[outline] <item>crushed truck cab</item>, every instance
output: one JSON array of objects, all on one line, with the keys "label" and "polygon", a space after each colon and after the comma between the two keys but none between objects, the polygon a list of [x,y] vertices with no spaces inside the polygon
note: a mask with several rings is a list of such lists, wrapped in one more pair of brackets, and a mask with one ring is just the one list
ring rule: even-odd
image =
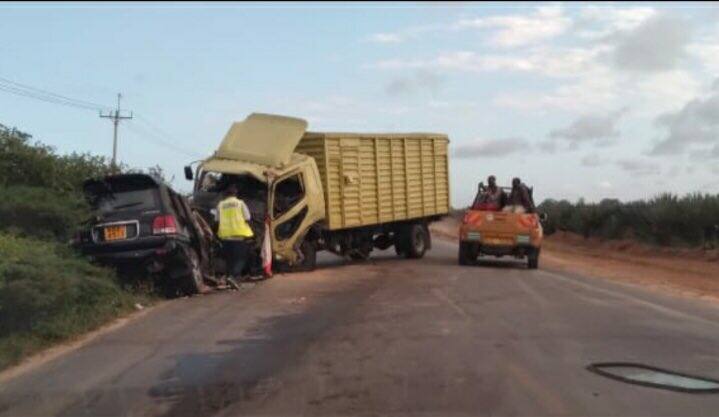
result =
[{"label": "crushed truck cab", "polygon": [[480,255],[489,255],[498,257],[507,256],[513,256],[519,258],[526,258],[529,269],[536,269],[538,265],[540,250],[543,238],[543,230],[539,215],[535,213],[517,213],[497,211],[470,210],[465,213],[459,232],[460,241],[458,258],[460,265],[474,264]]}]

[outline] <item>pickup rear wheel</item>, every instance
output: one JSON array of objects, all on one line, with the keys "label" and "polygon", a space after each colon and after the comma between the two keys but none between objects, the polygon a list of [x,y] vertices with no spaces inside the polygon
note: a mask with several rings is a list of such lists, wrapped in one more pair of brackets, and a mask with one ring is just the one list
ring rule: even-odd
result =
[{"label": "pickup rear wheel", "polygon": [[459,265],[469,265],[473,264],[477,261],[478,253],[478,245],[474,243],[466,242],[460,242],[459,246],[458,255],[458,261]]},{"label": "pickup rear wheel", "polygon": [[537,269],[539,264],[539,258],[540,250],[537,248],[532,248],[527,255],[527,261],[529,270],[530,269]]}]

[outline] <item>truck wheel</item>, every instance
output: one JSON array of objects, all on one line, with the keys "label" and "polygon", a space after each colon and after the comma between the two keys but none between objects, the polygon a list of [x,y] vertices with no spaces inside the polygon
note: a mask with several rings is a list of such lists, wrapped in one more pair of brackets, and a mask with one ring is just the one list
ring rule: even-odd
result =
[{"label": "truck wheel", "polygon": [[414,224],[409,227],[407,250],[406,257],[415,259],[422,258],[427,250],[429,245],[429,238],[425,227],[421,224]]},{"label": "truck wheel", "polygon": [[539,249],[533,249],[531,250],[530,250],[527,256],[528,262],[528,268],[531,269],[537,269],[539,264]]},{"label": "truck wheel", "polygon": [[293,266],[292,270],[296,272],[307,272],[312,271],[316,268],[317,250],[315,242],[308,239],[304,239],[300,247],[300,251],[302,252],[303,261]]},{"label": "truck wheel", "polygon": [[407,253],[409,252],[408,244],[409,246],[409,227],[406,225],[399,225],[393,234],[393,237],[395,253],[400,257],[407,257]]},{"label": "truck wheel", "polygon": [[466,242],[460,242],[459,246],[458,255],[458,261],[459,265],[470,265],[475,263],[477,259],[478,253],[478,249],[477,245],[472,243]]}]

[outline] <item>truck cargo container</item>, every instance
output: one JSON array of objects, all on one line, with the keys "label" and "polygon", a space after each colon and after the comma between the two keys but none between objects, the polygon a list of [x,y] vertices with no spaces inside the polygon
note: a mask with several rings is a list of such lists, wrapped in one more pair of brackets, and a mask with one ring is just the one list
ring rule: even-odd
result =
[{"label": "truck cargo container", "polygon": [[245,121],[234,123],[214,155],[200,162],[195,171],[186,166],[186,178],[195,180],[193,204],[205,212],[216,206],[222,189],[232,182],[239,184],[240,196],[249,205],[253,218],[251,226],[262,237],[265,218],[269,217],[273,253],[276,259],[299,269],[314,268],[317,250],[325,250],[355,259],[366,259],[374,248],[386,249],[393,246],[398,255],[410,258],[420,258],[431,245],[428,223],[449,213],[448,139],[446,135],[433,133],[374,133],[306,132],[307,123],[301,119],[262,114],[251,114]]}]

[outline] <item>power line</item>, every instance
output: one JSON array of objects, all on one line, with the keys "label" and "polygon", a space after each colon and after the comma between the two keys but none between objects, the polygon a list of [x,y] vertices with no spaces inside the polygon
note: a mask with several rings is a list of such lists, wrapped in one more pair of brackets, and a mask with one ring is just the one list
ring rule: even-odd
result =
[{"label": "power line", "polygon": [[81,107],[97,110],[109,109],[109,107],[89,101],[76,99],[52,92],[13,81],[3,77],[0,77],[0,85],[6,86],[27,94],[31,94],[35,96],[50,100],[60,101]]},{"label": "power line", "polygon": [[143,123],[152,130],[158,135],[170,141],[174,141],[175,139],[174,137],[158,127],[152,123],[146,118],[144,117],[140,114],[138,114],[137,117],[140,122]]},{"label": "power line", "polygon": [[25,90],[0,82],[0,91],[7,92],[16,95],[34,99],[49,103],[56,104],[87,110],[99,111],[99,108],[69,101],[59,99],[44,95],[41,95],[28,90]]},{"label": "power line", "polygon": [[[116,167],[117,149],[117,130],[120,121],[134,118],[132,114],[122,116],[120,106],[120,97],[118,93],[118,103],[115,109],[107,106],[89,101],[76,99],[46,90],[13,81],[0,76],[0,91],[48,103],[66,106],[84,110],[91,110],[100,112],[100,117],[111,119],[113,123],[113,147],[112,166]],[[175,138],[157,126],[141,115],[135,115],[140,122],[149,128],[140,131],[137,126],[128,123],[127,127],[144,139],[166,148],[196,159],[201,153],[187,150],[174,144]],[[108,111],[104,115],[103,111]]]},{"label": "power line", "polygon": [[160,146],[191,158],[196,158],[201,157],[201,153],[185,149],[158,137],[156,133],[147,129],[141,128],[141,126],[136,124],[128,124],[127,128],[137,134],[141,139],[146,140]]}]

